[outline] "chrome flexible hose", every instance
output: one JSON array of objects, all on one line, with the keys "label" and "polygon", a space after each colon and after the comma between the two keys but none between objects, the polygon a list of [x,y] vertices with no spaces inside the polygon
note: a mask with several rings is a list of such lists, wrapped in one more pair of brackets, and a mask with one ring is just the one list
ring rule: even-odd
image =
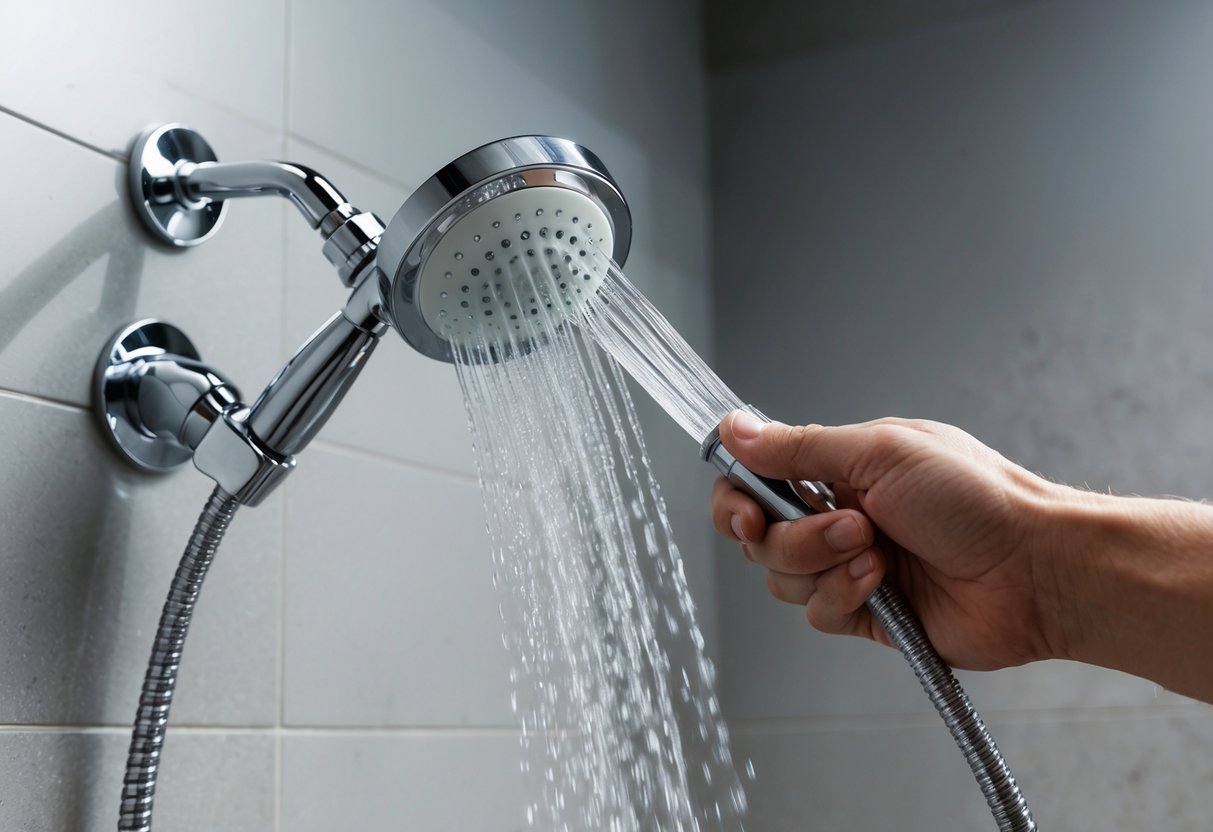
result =
[{"label": "chrome flexible hose", "polygon": [[908,662],[966,758],[1001,832],[1035,832],[1037,827],[1016,781],[968,696],[947,665],[933,648],[920,622],[899,590],[888,583],[882,583],[865,604]]},{"label": "chrome flexible hose", "polygon": [[178,566],[161,616],[146,672],[135,720],[124,778],[118,832],[150,832],[154,797],[171,704],[188,629],[200,589],[216,552],[239,503],[220,488],[216,487],[204,507]]}]

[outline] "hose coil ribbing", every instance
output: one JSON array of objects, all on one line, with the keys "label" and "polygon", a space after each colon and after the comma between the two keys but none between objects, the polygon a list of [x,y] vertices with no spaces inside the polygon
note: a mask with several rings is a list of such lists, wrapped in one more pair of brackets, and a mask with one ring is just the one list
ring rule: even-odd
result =
[{"label": "hose coil ribbing", "polygon": [[135,720],[124,778],[118,832],[150,832],[155,791],[171,705],[182,654],[194,608],[203,582],[221,541],[239,505],[236,500],[216,486],[204,507],[178,566],[163,608],[147,669]]},{"label": "hose coil ribbing", "polygon": [[905,657],[964,755],[992,812],[1000,832],[1036,832],[1037,826],[1015,779],[975,708],[947,665],[933,648],[919,621],[898,589],[883,582],[867,601],[867,607]]}]

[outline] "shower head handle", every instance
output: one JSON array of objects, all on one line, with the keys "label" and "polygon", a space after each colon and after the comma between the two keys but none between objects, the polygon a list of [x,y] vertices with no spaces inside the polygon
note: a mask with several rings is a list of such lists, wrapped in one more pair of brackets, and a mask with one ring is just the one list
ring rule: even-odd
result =
[{"label": "shower head handle", "polygon": [[365,276],[350,297],[344,309],[336,313],[298,349],[266,387],[251,408],[247,420],[249,430],[277,454],[288,456],[300,452],[322,428],[364,368],[387,325],[378,315],[382,303],[377,275],[373,270]]}]

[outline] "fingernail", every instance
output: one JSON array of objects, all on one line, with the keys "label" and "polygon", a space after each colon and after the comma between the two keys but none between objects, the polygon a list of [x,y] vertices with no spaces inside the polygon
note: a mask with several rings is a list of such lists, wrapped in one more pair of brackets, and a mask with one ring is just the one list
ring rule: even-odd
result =
[{"label": "fingernail", "polygon": [[844,553],[856,550],[867,542],[862,529],[854,517],[846,516],[825,529],[824,535],[831,548],[840,553]]},{"label": "fingernail", "polygon": [[766,423],[753,415],[744,411],[738,411],[734,416],[731,424],[733,435],[739,439],[750,440],[757,438],[765,427]]},{"label": "fingernail", "polygon": [[851,560],[848,565],[848,573],[854,579],[860,579],[874,571],[876,566],[875,559],[871,551],[866,551],[859,556]]},{"label": "fingernail", "polygon": [[749,561],[753,562],[754,559],[749,547],[747,544],[742,544],[741,548],[744,556]]},{"label": "fingernail", "polygon": [[731,516],[730,523],[733,532],[736,537],[743,542],[749,542],[748,538],[742,529],[741,519],[739,515],[735,514]]}]

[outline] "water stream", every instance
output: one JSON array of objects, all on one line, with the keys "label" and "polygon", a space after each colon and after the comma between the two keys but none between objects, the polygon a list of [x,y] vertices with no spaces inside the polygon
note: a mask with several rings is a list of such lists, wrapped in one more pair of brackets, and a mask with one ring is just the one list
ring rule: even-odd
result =
[{"label": "water stream", "polygon": [[500,336],[484,335],[459,346],[456,364],[465,396],[485,502],[506,646],[513,656],[512,703],[520,723],[529,826],[557,832],[742,832],[746,801],[714,690],[714,670],[706,655],[678,549],[621,366],[631,373],[698,442],[738,401],[608,258],[581,250],[579,264],[605,277],[591,301],[562,312],[546,301],[559,296],[561,253],[548,262],[486,290],[512,293],[514,308],[533,305],[547,315],[547,336],[537,344],[511,338],[507,327]]}]

